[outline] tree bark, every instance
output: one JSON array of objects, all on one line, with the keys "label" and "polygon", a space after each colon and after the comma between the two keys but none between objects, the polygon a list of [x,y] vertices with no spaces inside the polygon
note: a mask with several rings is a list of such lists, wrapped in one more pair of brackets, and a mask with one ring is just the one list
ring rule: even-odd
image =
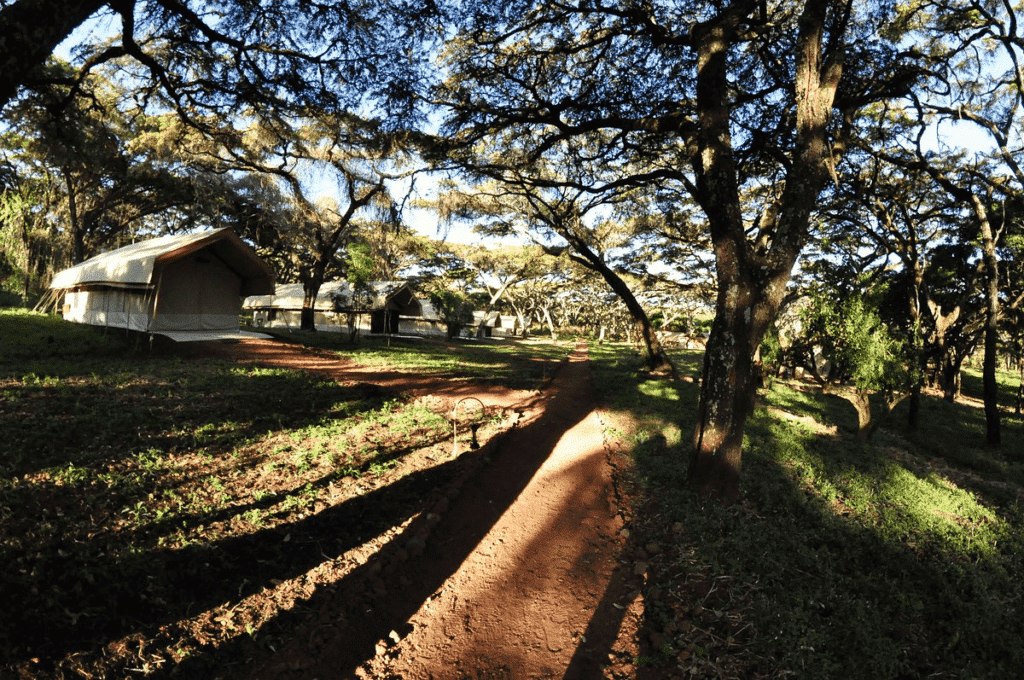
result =
[{"label": "tree bark", "polygon": [[943,392],[943,400],[953,404],[960,391],[960,373],[963,357],[959,356],[952,356],[948,350],[942,358],[941,374],[940,381]]},{"label": "tree bark", "polygon": [[870,395],[867,390],[855,389],[852,397],[846,397],[854,406],[858,415],[858,440],[864,443],[868,441],[873,430],[872,425],[872,413],[870,399]]},{"label": "tree bark", "polygon": [[319,292],[320,284],[308,281],[303,283],[303,304],[300,315],[300,330],[307,331],[315,331],[315,302]]},{"label": "tree bark", "polygon": [[1019,382],[1018,389],[1016,395],[1016,400],[1015,413],[1019,416],[1022,412],[1022,408],[1024,408],[1024,360],[1018,359],[1017,368],[1018,368]]},{"label": "tree bark", "polygon": [[697,154],[693,160],[697,182],[698,200],[708,218],[716,260],[718,287],[715,316],[705,354],[704,371],[689,470],[689,484],[702,495],[728,503],[738,500],[745,421],[752,408],[756,387],[752,358],[768,326],[780,308],[793,266],[808,236],[810,215],[827,178],[832,157],[828,142],[828,125],[841,71],[841,49],[830,55],[823,53],[824,31],[830,3],[808,0],[800,17],[795,58],[796,137],[793,158],[777,208],[761,229],[771,229],[770,245],[753,252],[747,241],[740,202],[738,175],[732,151],[730,93],[727,65],[730,48],[737,37],[741,18],[750,6],[738,5],[694,29],[693,35],[698,54],[697,104],[698,110]]},{"label": "tree bark", "polygon": [[312,268],[299,268],[299,277],[303,287],[303,304],[300,314],[300,331],[316,331],[315,322],[315,306],[319,291],[323,284],[325,277],[325,265],[318,264]]},{"label": "tree bark", "polygon": [[550,334],[552,341],[557,341],[557,334],[555,325],[553,321],[548,307],[543,307],[543,312],[544,318],[548,326]]},{"label": "tree bark", "polygon": [[911,386],[911,390],[909,395],[908,412],[908,419],[907,426],[912,433],[918,431],[920,423],[920,407],[922,386],[919,381]]},{"label": "tree bark", "polygon": [[86,258],[86,250],[83,229],[77,207],[76,191],[70,171],[65,168],[62,171],[66,187],[68,200],[68,214],[72,236],[73,252],[73,263],[76,264],[83,262]]},{"label": "tree bark", "polygon": [[972,204],[980,224],[985,280],[986,308],[983,373],[983,394],[986,419],[986,444],[997,447],[1001,444],[1000,419],[998,400],[998,386],[996,375],[998,360],[998,323],[1000,314],[998,260],[996,252],[996,241],[987,211],[979,198],[972,194]]}]

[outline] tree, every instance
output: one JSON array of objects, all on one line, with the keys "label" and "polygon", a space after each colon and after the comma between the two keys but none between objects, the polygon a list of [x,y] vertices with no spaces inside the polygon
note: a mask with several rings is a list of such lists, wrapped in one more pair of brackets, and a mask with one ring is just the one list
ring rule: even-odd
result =
[{"label": "tree", "polygon": [[544,276],[552,265],[554,258],[546,253],[538,246],[519,246],[515,245],[490,247],[480,246],[461,246],[449,245],[476,274],[476,282],[486,290],[486,299],[476,331],[476,338],[484,337],[486,324],[496,306],[504,299],[510,289],[526,281]]},{"label": "tree", "polygon": [[350,286],[350,295],[346,297],[336,292],[332,293],[332,303],[335,313],[345,313],[350,342],[356,342],[358,335],[357,319],[360,313],[371,312],[375,293],[371,285],[377,266],[371,255],[370,247],[365,243],[352,243],[347,248],[345,259],[346,279]]},{"label": "tree", "polygon": [[716,262],[717,286],[716,314],[707,347],[698,416],[690,462],[690,483],[703,494],[731,501],[738,497],[743,433],[757,383],[752,357],[782,301],[797,258],[810,236],[810,216],[842,153],[842,129],[864,104],[905,91],[904,60],[893,45],[875,36],[885,17],[850,3],[813,0],[775,4],[738,0],[725,3],[631,3],[623,7],[580,2],[558,4],[523,2],[481,3],[466,13],[444,65],[450,76],[433,97],[450,109],[445,128],[459,149],[469,154],[499,134],[524,139],[523,164],[541,160],[552,167],[573,156],[598,158],[627,172],[620,180],[641,188],[653,181],[671,182],[689,194],[704,213]]},{"label": "tree", "polygon": [[[948,326],[956,318],[942,315],[940,302],[944,296],[939,283],[948,272],[939,253],[956,239],[961,209],[920,170],[894,166],[872,154],[874,149],[883,148],[889,139],[882,134],[900,124],[897,119],[888,124],[866,126],[854,151],[857,161],[847,165],[822,214],[820,238],[804,268],[819,285],[829,285],[833,290],[858,291],[867,276],[870,286],[886,286],[888,299],[879,300],[879,311],[888,329],[904,343],[913,374],[923,379],[929,361],[950,357]],[[913,431],[918,424],[922,381],[911,385],[907,424]],[[968,301],[960,299],[954,309],[964,309]],[[877,112],[887,118],[881,108]]]},{"label": "tree", "polygon": [[14,97],[19,87],[29,80],[32,70],[41,66],[59,44],[69,36],[73,30],[106,5],[107,0],[22,0],[0,4],[0,110]]},{"label": "tree", "polygon": [[303,285],[304,299],[301,315],[301,330],[315,330],[314,305],[325,280],[348,277],[347,248],[357,243],[380,242],[370,232],[404,232],[398,207],[390,192],[390,183],[409,175],[396,169],[407,158],[406,149],[378,121],[347,114],[337,116],[323,113],[315,117],[264,117],[246,127],[236,129],[230,120],[206,124],[211,134],[191,133],[194,145],[188,152],[196,164],[210,172],[228,175],[248,174],[280,195],[286,209],[274,208],[274,228],[262,239],[255,239],[257,244],[272,249],[280,278],[296,280]]},{"label": "tree", "polygon": [[[997,447],[1001,440],[996,372],[1000,322],[1004,309],[999,249],[1010,223],[1006,206],[1024,200],[1024,172],[1013,149],[1019,138],[1021,107],[1024,102],[1024,73],[1019,66],[1024,54],[1024,36],[1019,31],[1020,9],[1011,3],[951,0],[924,7],[904,7],[890,31],[901,39],[918,41],[923,47],[921,58],[929,65],[929,77],[921,79],[914,91],[908,113],[916,116],[915,125],[903,139],[903,143],[886,155],[886,161],[921,170],[963,207],[966,219],[972,224],[983,277],[981,284],[985,306],[983,384],[986,418],[986,442]],[[940,137],[938,150],[924,143],[931,130],[961,129],[963,124],[983,133],[991,145],[986,149],[965,149]]]},{"label": "tree", "polygon": [[478,274],[450,245],[440,240],[422,244],[421,258],[415,274],[410,277],[410,282],[419,290],[426,294],[439,317],[446,325],[448,338],[454,338],[460,335],[464,326],[472,322],[475,305],[471,292],[478,287]]},{"label": "tree", "polygon": [[118,0],[6,0],[0,4],[0,109],[13,99],[23,85],[45,79],[37,70],[55,48],[88,18],[102,11],[121,21],[120,35],[76,47],[76,55],[82,62],[76,82],[101,65],[115,62],[137,78],[133,87],[144,100],[159,96],[184,119],[201,124],[201,118],[245,109],[277,115],[283,108],[314,108],[334,110],[376,105],[390,115],[409,114],[410,86],[419,80],[427,50],[412,48],[431,38],[432,19],[437,13],[436,4],[359,0],[343,3],[309,3],[302,0],[281,0],[271,3],[224,0],[214,2]]},{"label": "tree", "polygon": [[[896,406],[913,391],[914,386],[919,383],[919,368],[912,355],[908,356],[908,341],[892,336],[877,310],[883,290],[870,291],[854,290],[837,298],[838,291],[825,288],[813,294],[811,305],[804,312],[805,332],[810,342],[822,346],[824,355],[832,364],[827,389],[844,397],[855,407],[858,415],[858,439],[867,441]],[[875,418],[871,401],[872,392],[882,396],[881,413]],[[833,386],[842,381],[853,383],[851,392]]]},{"label": "tree", "polygon": [[[673,364],[665,351],[645,310],[630,287],[615,268],[616,253],[630,252],[632,237],[615,222],[606,218],[596,225],[586,223],[589,213],[596,213],[623,200],[622,190],[613,188],[589,197],[582,191],[559,185],[549,172],[524,173],[513,164],[491,159],[483,168],[471,158],[462,161],[466,169],[490,180],[477,183],[471,192],[450,191],[439,200],[442,217],[450,220],[452,215],[463,215],[479,219],[481,215],[489,218],[474,227],[480,233],[493,236],[517,236],[538,243],[552,256],[566,255],[570,259],[600,275],[627,308],[646,353],[646,367],[652,371],[675,372]],[[505,147],[498,152],[490,154],[491,158],[506,159],[515,154]]]},{"label": "tree", "polygon": [[10,251],[24,255],[18,267],[28,295],[30,281],[42,287],[53,272],[135,238],[138,234],[174,231],[212,218],[211,206],[217,199],[234,193],[230,182],[218,180],[187,164],[176,146],[161,139],[167,132],[167,116],[150,116],[130,106],[115,83],[96,73],[78,86],[83,96],[65,104],[69,89],[58,81],[71,72],[69,65],[51,60],[44,71],[53,75],[53,82],[38,85],[8,108],[11,120],[0,135],[0,156],[9,172],[10,184],[5,191],[5,229],[12,240],[20,233],[21,247]]}]

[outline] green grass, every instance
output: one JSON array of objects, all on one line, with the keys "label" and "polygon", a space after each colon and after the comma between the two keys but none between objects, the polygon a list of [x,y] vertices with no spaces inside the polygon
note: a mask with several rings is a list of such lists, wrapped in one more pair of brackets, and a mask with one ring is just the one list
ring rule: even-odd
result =
[{"label": "green grass", "polygon": [[[636,482],[642,496],[658,499],[659,527],[676,522],[686,529],[676,554],[686,556],[647,586],[668,593],[685,592],[679,574],[693,573],[735,584],[717,617],[678,611],[649,598],[648,615],[659,626],[681,617],[721,642],[742,629],[747,671],[780,677],[790,672],[801,678],[1015,677],[1024,666],[1021,608],[1024,601],[1024,513],[1018,501],[1024,480],[1017,456],[1024,448],[1020,419],[1005,413],[1001,449],[984,448],[984,416],[979,408],[924,396],[920,432],[905,431],[905,410],[898,410],[869,445],[855,440],[856,417],[851,406],[842,399],[777,383],[749,420],[745,442],[742,502],[728,509],[706,504],[686,490],[686,459],[698,394],[695,385],[659,383],[657,388],[636,371],[636,359],[607,350],[591,351],[597,363],[596,379],[608,417],[624,440],[632,442]],[[1016,391],[1015,378],[1004,373],[1003,396]],[[727,625],[729,606],[748,627]],[[966,379],[965,390],[970,395],[974,384]],[[665,666],[691,663],[670,659]]]},{"label": "green grass", "polygon": [[44,370],[48,360],[74,358],[91,361],[95,359],[122,354],[132,349],[133,343],[121,332],[77,325],[65,322],[58,316],[40,314],[18,309],[0,309],[0,360],[3,370],[29,371]]},{"label": "green grass", "polygon": [[416,371],[420,373],[493,382],[519,389],[535,388],[545,379],[550,377],[553,363],[563,358],[566,352],[565,346],[542,342],[525,342],[512,339],[481,343],[471,340],[459,340],[440,342],[428,339],[386,338],[380,337],[362,338],[356,343],[349,342],[347,333],[284,331],[273,329],[257,329],[287,342],[299,342],[305,345],[333,351],[362,365],[398,371]]},{"label": "green grass", "polygon": [[[451,420],[426,402],[314,378],[301,371],[246,366],[148,345],[118,331],[106,332],[35,313],[0,311],[0,562],[7,570],[0,584],[10,616],[0,617],[0,676],[40,670],[25,660],[39,657],[47,667],[65,668],[39,677],[62,677],[88,658],[92,674],[121,677],[129,670],[106,668],[103,651],[47,658],[47,645],[79,650],[128,632],[144,637],[173,635],[174,626],[159,628],[170,620],[183,622],[225,602],[235,602],[262,583],[303,573],[336,544],[339,551],[380,534],[416,508],[414,501],[457,472],[451,462]],[[427,342],[424,347],[363,342],[352,358],[420,373],[433,372],[455,379],[485,374],[535,388],[568,350],[544,345],[511,344],[494,351],[470,347],[449,352]],[[378,489],[415,469],[422,471],[404,486],[412,499]],[[378,490],[372,505],[344,504],[364,488]],[[344,519],[323,528],[315,516],[326,507]],[[187,636],[167,643],[185,650],[196,643]],[[224,575],[215,579],[207,575],[212,560]],[[258,560],[247,541],[260,535]],[[490,414],[483,414],[485,430],[497,426]],[[49,643],[32,632],[54,630]]]}]

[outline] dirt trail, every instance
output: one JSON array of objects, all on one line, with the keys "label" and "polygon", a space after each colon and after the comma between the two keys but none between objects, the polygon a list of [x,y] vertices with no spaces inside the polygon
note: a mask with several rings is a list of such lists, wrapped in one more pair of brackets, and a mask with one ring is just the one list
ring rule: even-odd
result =
[{"label": "dirt trail", "polygon": [[613,477],[591,393],[590,367],[585,345],[580,345],[558,372],[543,399],[523,404],[521,422],[476,453],[480,464],[464,485],[440,499],[431,512],[422,514],[343,587],[317,595],[318,617],[312,617],[285,648],[249,668],[246,678],[400,678],[407,680],[474,678],[605,678],[612,648],[631,648],[642,603],[636,596],[636,577],[618,559],[624,542]]}]

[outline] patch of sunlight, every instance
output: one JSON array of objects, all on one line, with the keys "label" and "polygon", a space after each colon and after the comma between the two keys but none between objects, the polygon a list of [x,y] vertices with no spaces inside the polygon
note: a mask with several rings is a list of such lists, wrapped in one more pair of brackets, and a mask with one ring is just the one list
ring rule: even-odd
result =
[{"label": "patch of sunlight", "polygon": [[938,542],[940,547],[948,551],[963,553],[977,553],[987,556],[996,556],[998,552],[995,546],[1000,537],[1002,522],[992,511],[979,504],[975,496],[935,473],[920,477],[900,465],[890,465],[887,470],[887,476],[878,494],[886,507],[883,512],[888,529],[905,534],[920,534]]},{"label": "patch of sunlight", "polygon": [[680,401],[680,396],[679,392],[674,385],[667,381],[653,380],[650,380],[639,383],[638,387],[638,391],[642,394],[648,397],[662,399],[672,401]]}]

